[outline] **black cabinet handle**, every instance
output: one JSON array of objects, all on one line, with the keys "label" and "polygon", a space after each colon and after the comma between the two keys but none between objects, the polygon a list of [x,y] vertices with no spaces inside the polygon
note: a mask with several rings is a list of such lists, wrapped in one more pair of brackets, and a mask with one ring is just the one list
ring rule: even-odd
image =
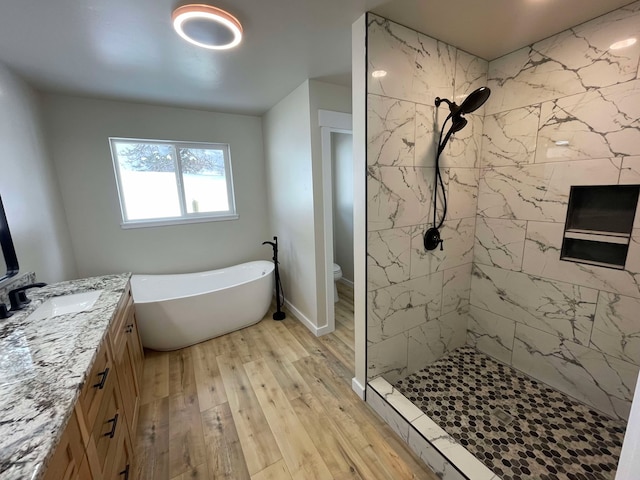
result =
[{"label": "black cabinet handle", "polygon": [[125,333],[132,333],[133,329],[133,324],[128,324],[125,329]]},{"label": "black cabinet handle", "polygon": [[124,470],[120,472],[119,473],[120,476],[124,475],[124,480],[128,480],[129,476],[129,472],[130,466],[131,465],[127,464],[125,470]]},{"label": "black cabinet handle", "polygon": [[102,372],[99,373],[95,376],[102,377],[100,382],[93,385],[94,388],[103,389],[109,372],[109,368],[107,368]]},{"label": "black cabinet handle", "polygon": [[104,423],[112,423],[112,426],[110,432],[105,433],[104,436],[106,437],[113,438],[115,434],[117,424],[118,420],[119,414],[115,413],[117,414],[111,419]]}]

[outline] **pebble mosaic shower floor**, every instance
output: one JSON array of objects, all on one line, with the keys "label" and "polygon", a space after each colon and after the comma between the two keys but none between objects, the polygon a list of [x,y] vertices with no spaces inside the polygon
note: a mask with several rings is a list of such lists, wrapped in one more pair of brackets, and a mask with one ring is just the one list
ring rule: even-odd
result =
[{"label": "pebble mosaic shower floor", "polygon": [[578,479],[583,480],[614,479],[626,425],[586,406],[469,347],[462,347],[418,372],[397,382],[394,386],[469,451],[504,480],[527,479],[553,480],[558,479]]}]

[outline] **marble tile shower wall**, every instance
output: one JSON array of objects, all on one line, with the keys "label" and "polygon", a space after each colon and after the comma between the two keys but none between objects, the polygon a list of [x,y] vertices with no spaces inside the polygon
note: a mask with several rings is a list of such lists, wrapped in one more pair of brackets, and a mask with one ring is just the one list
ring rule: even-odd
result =
[{"label": "marble tile shower wall", "polygon": [[[487,62],[434,39],[369,13],[368,20],[367,204],[368,378],[382,374],[392,382],[427,365],[447,352],[465,344],[473,251],[479,171],[479,154],[482,131],[482,112],[469,116],[469,125],[456,135],[441,158],[448,203],[447,219],[441,231],[445,249],[425,253],[421,237],[432,222],[435,151],[440,126],[449,112],[444,103],[437,112],[434,104],[435,96],[461,101],[464,95],[486,83]],[[386,70],[387,76],[374,78],[370,74],[377,70]]]},{"label": "marble tile shower wall", "polygon": [[[493,93],[485,108],[474,257],[471,286],[468,342],[491,356],[607,413],[627,419],[640,363],[640,215],[636,219],[625,270],[616,270],[559,260],[570,185],[640,184],[640,79],[638,69],[640,45],[618,50],[607,49],[612,42],[636,35],[640,29],[640,1],[490,62],[487,78]],[[562,140],[570,142],[564,147],[555,144]]]}]

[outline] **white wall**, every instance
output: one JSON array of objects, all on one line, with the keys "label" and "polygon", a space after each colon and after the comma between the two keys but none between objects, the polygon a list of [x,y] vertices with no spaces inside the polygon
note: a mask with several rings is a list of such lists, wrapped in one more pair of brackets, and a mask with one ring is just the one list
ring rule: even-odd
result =
[{"label": "white wall", "polygon": [[[52,156],[59,179],[79,274],[85,276],[127,271],[146,273],[188,272],[228,266],[250,260],[270,257],[270,250],[260,244],[269,238],[267,202],[262,140],[261,118],[255,117],[50,94],[43,97],[45,124]],[[230,143],[238,220],[122,230],[120,210],[108,140],[109,136]]]},{"label": "white wall", "polygon": [[18,77],[0,63],[0,143],[2,150],[0,157],[0,189],[18,258],[21,272],[35,271],[38,279],[49,283],[74,278],[76,274],[69,233],[55,174],[45,147],[41,118],[37,95]]},{"label": "white wall", "polygon": [[353,200],[353,140],[351,134],[332,132],[331,137],[332,159],[333,195],[333,220],[334,254],[335,262],[341,267],[344,279],[353,282]]},{"label": "white wall", "polygon": [[280,249],[279,256],[283,286],[288,304],[307,327],[313,330],[317,323],[317,308],[313,186],[310,123],[309,82],[306,81],[267,112],[263,118],[263,127],[271,225],[271,233],[278,236]]}]

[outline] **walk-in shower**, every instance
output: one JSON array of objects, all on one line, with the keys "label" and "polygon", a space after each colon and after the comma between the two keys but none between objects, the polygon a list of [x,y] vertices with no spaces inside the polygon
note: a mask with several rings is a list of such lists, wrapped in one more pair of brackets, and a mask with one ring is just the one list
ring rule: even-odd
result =
[{"label": "walk-in shower", "polygon": [[[640,366],[640,344],[629,340],[640,335],[637,313],[640,308],[640,215],[634,215],[625,259],[616,270],[600,264],[567,262],[561,258],[572,187],[640,185],[640,143],[635,142],[637,127],[633,106],[640,104],[639,47],[617,52],[608,49],[615,39],[632,35],[640,21],[640,1],[503,57],[488,62],[437,40],[372,14],[367,17],[367,69],[389,71],[385,77],[367,77],[367,330],[367,401],[432,469],[444,480],[589,479],[614,480]],[[621,236],[608,235],[622,244]]]}]

